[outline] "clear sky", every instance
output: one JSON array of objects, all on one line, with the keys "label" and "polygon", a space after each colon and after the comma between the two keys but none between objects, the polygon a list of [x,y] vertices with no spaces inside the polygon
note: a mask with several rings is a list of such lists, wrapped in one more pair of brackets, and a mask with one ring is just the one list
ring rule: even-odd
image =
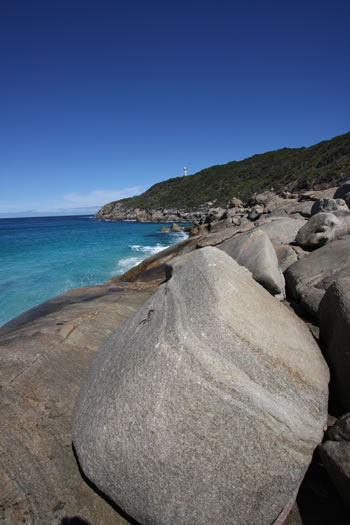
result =
[{"label": "clear sky", "polygon": [[91,212],[104,203],[143,191],[156,182],[182,175],[184,165],[191,174],[204,168],[282,147],[308,146],[350,130],[350,2],[346,0],[211,1],[95,0],[0,0],[0,90],[0,214],[58,213],[64,210]]}]

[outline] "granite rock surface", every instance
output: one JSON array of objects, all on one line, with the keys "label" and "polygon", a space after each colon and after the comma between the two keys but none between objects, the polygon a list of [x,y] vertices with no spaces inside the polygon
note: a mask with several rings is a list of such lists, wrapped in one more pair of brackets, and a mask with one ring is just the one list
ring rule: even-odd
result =
[{"label": "granite rock surface", "polygon": [[248,269],[251,273],[254,279],[273,295],[280,300],[284,299],[285,295],[285,283],[283,275],[280,269],[276,252],[274,247],[266,233],[258,228],[247,234],[236,236],[220,245],[219,248],[232,257],[237,262]]},{"label": "granite rock surface", "polygon": [[88,485],[82,477],[72,450],[71,437],[71,421],[74,402],[94,354],[110,334],[148,299],[155,289],[151,286],[147,289],[142,285],[123,284],[125,285],[97,286],[71,290],[36,307],[3,326],[0,330],[0,420],[0,524],[5,525],[40,525],[72,523],[85,524],[123,525],[129,522]]},{"label": "granite rock surface", "polygon": [[77,400],[73,421],[73,439],[81,466],[90,480],[129,514],[143,524],[196,524],[219,523],[261,525],[273,523],[294,495],[310,462],[313,451],[322,438],[324,425],[327,419],[328,369],[316,344],[305,324],[254,281],[244,269],[222,251],[208,247],[198,251],[166,284],[162,285],[140,310],[115,332],[96,355]]}]

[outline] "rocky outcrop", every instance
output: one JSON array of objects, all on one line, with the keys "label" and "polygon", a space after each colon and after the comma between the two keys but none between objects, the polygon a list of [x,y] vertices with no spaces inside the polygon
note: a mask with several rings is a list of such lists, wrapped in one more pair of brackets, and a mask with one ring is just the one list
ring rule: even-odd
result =
[{"label": "rocky outcrop", "polygon": [[4,525],[27,524],[59,524],[68,523],[116,525],[127,524],[126,520],[85,482],[80,473],[71,445],[71,421],[74,402],[94,354],[114,330],[143,304],[154,291],[154,283],[147,286],[125,283],[121,285],[99,286],[72,290],[33,309],[0,328],[0,389],[1,393],[0,414],[1,421],[0,430],[0,523]]},{"label": "rocky outcrop", "polygon": [[200,207],[193,209],[163,208],[147,209],[133,208],[129,208],[123,204],[123,202],[118,201],[113,203],[109,203],[102,207],[94,217],[99,220],[110,220],[121,221],[119,220],[146,222],[169,222],[173,223],[182,222],[191,222],[208,223],[218,219],[222,216],[225,210],[221,208],[214,208],[212,203],[205,203]]},{"label": "rocky outcrop", "polygon": [[[253,238],[262,230],[272,240],[280,270],[286,274],[287,295],[285,303],[308,322],[299,321],[303,333],[309,325],[317,342],[321,330],[322,349],[332,369],[329,426],[325,439],[344,441],[347,427],[344,409],[339,401],[337,372],[328,354],[335,356],[341,347],[347,357],[347,328],[342,325],[349,295],[347,291],[335,307],[328,300],[341,279],[350,277],[350,236],[328,241],[328,244],[305,249],[296,242],[298,232],[306,223],[314,206],[319,214],[332,207],[332,215],[341,223],[343,234],[348,226],[349,212],[341,202],[340,209],[322,199],[342,198],[348,193],[346,183],[338,195],[335,189],[305,192],[299,196],[286,192],[278,196],[271,191],[256,195],[245,204],[233,198],[225,210],[218,208],[216,202],[208,202],[190,213],[189,210],[118,210],[114,216],[115,202],[103,207],[106,220],[154,220],[167,223],[193,221],[190,238],[142,261],[140,264],[103,286],[74,290],[39,306],[0,329],[1,404],[0,449],[3,464],[0,469],[0,523],[97,523],[102,524],[135,522],[109,504],[81,477],[71,447],[70,419],[74,400],[94,353],[125,319],[136,311],[161,283],[168,302],[161,315],[173,317],[158,329],[163,333],[153,361],[164,357],[159,371],[148,362],[145,376],[139,368],[141,382],[150,377],[150,392],[157,401],[143,414],[147,421],[152,418],[162,396],[153,389],[188,361],[196,373],[183,379],[210,398],[205,406],[216,406],[210,426],[204,409],[193,412],[193,418],[177,420],[183,405],[178,401],[173,422],[178,422],[177,428],[199,428],[196,438],[204,431],[205,438],[189,441],[197,452],[205,444],[198,466],[214,465],[208,476],[215,477],[210,487],[202,491],[206,478],[191,484],[192,501],[175,497],[169,485],[166,505],[200,505],[207,497],[209,502],[217,497],[226,513],[239,501],[239,511],[250,518],[250,511],[254,516],[266,516],[265,500],[281,501],[278,517],[274,516],[274,525],[334,523],[348,525],[348,512],[326,476],[327,460],[316,453],[298,493],[298,506],[290,489],[300,481],[293,467],[287,481],[278,486],[280,463],[273,470],[275,459],[264,473],[264,462],[274,444],[284,469],[281,439],[288,457],[302,457],[299,439],[310,423],[302,416],[317,389],[306,401],[299,399],[290,415],[286,409],[280,419],[279,402],[285,407],[285,398],[294,405],[294,384],[275,385],[285,368],[283,359],[270,365],[273,356],[265,356],[265,343],[273,355],[274,349],[289,353],[292,360],[294,352],[288,345],[294,344],[290,320],[280,321],[279,309],[286,310],[257,284],[242,265],[236,270],[233,284],[224,271],[221,277],[219,259],[200,270],[195,260],[203,247],[237,243],[250,232]],[[224,479],[230,464],[225,452],[234,446],[240,461],[236,473],[227,472],[229,476],[240,476],[246,468],[253,474],[242,483],[231,483],[227,492]],[[179,368],[171,366],[183,345],[183,335],[198,343],[203,353],[184,352],[184,361]],[[225,317],[215,291],[218,284],[225,280],[225,300],[239,292],[239,299],[232,301]],[[225,421],[223,436],[215,437],[215,443],[223,439],[228,448],[223,447],[215,456],[211,430],[216,428],[216,417]],[[140,329],[152,331],[153,314],[159,314],[157,302],[154,313],[149,308],[141,318],[135,337]],[[187,407],[200,407],[200,395],[186,396],[191,391],[184,387],[179,394]],[[233,486],[252,489],[252,480],[258,480],[256,501],[254,492],[232,499]],[[180,289],[176,283],[188,264],[192,265],[188,285],[181,294],[175,291]],[[214,523],[225,523],[225,515],[213,503]],[[151,461],[145,478],[159,479]],[[270,388],[275,388],[271,399],[278,401],[271,408],[266,400]],[[181,454],[176,455],[173,474],[177,478]],[[148,492],[139,494],[137,506],[152,496]],[[298,353],[295,356],[297,366],[304,367],[305,357]],[[111,483],[125,481],[111,470]],[[127,431],[136,429],[137,409]],[[216,465],[224,465],[216,486]],[[261,336],[255,345],[251,341],[258,328]],[[327,306],[318,307],[327,290]],[[258,206],[260,217],[247,217]],[[144,432],[145,445],[155,434]],[[199,515],[201,520],[207,509],[205,501]],[[251,286],[255,287],[254,300],[249,300]],[[211,329],[219,323],[223,333]],[[155,468],[163,467],[163,454]],[[252,330],[240,331],[251,322]],[[126,455],[122,467],[129,468]],[[268,416],[259,406],[268,407]],[[261,303],[261,293],[269,303]],[[196,515],[191,515],[191,523],[196,523]],[[172,355],[166,343],[173,344]],[[156,412],[159,422],[163,412]],[[294,379],[298,383],[299,367]],[[257,430],[250,440],[251,429]],[[216,345],[218,352],[209,352]],[[179,440],[186,447],[186,439]],[[167,367],[165,358],[170,353]]]},{"label": "rocky outcrop", "polygon": [[198,251],[151,299],[110,338],[96,356],[77,401],[73,421],[73,439],[82,468],[91,481],[140,523],[167,524],[248,523],[252,525],[271,524],[290,501],[302,480],[316,445],[320,442],[327,417],[327,393],[328,371],[317,345],[305,325],[253,280],[246,271],[222,251],[209,247]]}]

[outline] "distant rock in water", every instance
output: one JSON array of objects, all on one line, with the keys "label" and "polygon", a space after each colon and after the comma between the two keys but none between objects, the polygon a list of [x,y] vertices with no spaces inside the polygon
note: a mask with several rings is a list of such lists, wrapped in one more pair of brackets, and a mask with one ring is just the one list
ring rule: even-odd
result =
[{"label": "distant rock in water", "polygon": [[254,281],[247,271],[221,250],[208,247],[200,250],[162,286],[142,308],[116,331],[97,354],[77,400],[73,420],[73,439],[82,468],[90,480],[111,499],[142,524],[167,525],[230,523],[257,525],[270,525],[294,497],[312,457],[313,450],[321,440],[327,418],[328,370],[317,345],[305,324]]},{"label": "distant rock in water", "polygon": [[181,232],[182,230],[182,229],[178,224],[174,223],[173,223],[170,229],[171,232]]}]

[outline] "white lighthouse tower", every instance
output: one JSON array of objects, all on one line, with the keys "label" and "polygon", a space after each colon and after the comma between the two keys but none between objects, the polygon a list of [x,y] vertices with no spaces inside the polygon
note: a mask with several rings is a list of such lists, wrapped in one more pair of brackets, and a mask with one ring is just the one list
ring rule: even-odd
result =
[{"label": "white lighthouse tower", "polygon": [[188,175],[187,174],[187,167],[184,167],[184,176]]}]

